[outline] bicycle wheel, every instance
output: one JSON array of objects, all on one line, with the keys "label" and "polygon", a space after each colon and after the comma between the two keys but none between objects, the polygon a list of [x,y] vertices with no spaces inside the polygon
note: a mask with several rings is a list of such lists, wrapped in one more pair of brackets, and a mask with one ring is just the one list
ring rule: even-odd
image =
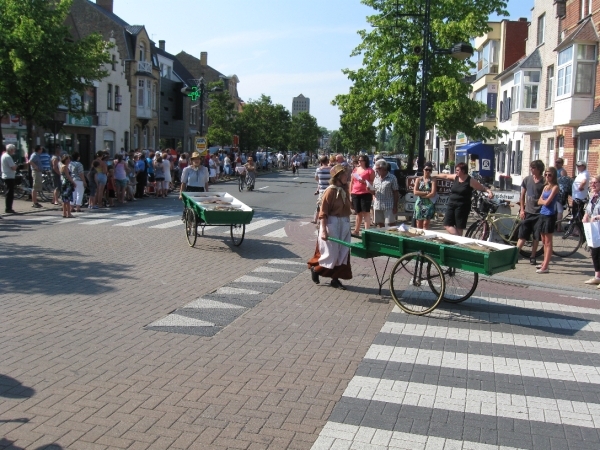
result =
[{"label": "bicycle wheel", "polygon": [[14,191],[14,198],[17,199],[22,199],[29,191],[29,194],[32,190],[28,189],[28,184],[24,178],[23,180],[20,184],[15,186]]},{"label": "bicycle wheel", "polygon": [[487,240],[489,236],[489,225],[483,218],[474,223],[468,228],[466,233],[466,237],[478,240]]},{"label": "bicycle wheel", "polygon": [[[390,290],[392,297],[399,308],[410,314],[421,315],[431,312],[438,306],[444,295],[445,289],[445,279],[442,270],[437,262],[427,255],[415,252],[402,256],[394,266],[390,275]],[[431,287],[432,283],[436,287],[435,292]]]},{"label": "bicycle wheel", "polygon": [[194,247],[197,239],[197,218],[195,212],[190,208],[186,208],[185,217],[185,224],[186,238],[188,242],[189,246]]},{"label": "bicycle wheel", "polygon": [[245,233],[245,224],[237,224],[235,225],[231,225],[230,232],[232,241],[234,246],[240,246],[244,239]]},{"label": "bicycle wheel", "polygon": [[[443,267],[442,269],[445,281],[445,291],[442,298],[443,301],[451,303],[459,303],[464,301],[471,297],[475,290],[478,284],[478,274],[473,272],[463,270],[450,267]],[[435,273],[435,269],[432,265],[428,264],[427,268],[428,280],[431,290],[435,293],[439,295],[438,287],[440,282],[434,279]]]},{"label": "bicycle wheel", "polygon": [[553,249],[552,253],[557,256],[564,258],[571,256],[582,246],[584,239],[584,235],[583,230],[580,224],[575,222],[571,223],[569,219],[562,219],[561,221],[557,222],[555,231],[553,234],[553,239],[552,243]]},{"label": "bicycle wheel", "polygon": [[[532,256],[532,241],[528,240],[527,240],[524,245],[519,251],[520,255],[526,258],[531,258]],[[537,258],[543,255],[544,251],[544,249],[541,243],[541,241],[538,242],[538,247],[536,251],[535,256]]]}]

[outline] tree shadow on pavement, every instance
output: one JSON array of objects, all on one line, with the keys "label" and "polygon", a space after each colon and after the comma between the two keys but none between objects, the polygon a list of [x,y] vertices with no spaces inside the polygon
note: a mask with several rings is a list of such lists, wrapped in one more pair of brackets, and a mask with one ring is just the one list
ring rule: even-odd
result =
[{"label": "tree shadow on pavement", "polygon": [[43,294],[52,296],[78,294],[96,295],[116,291],[110,282],[117,278],[122,279],[131,278],[126,275],[133,267],[112,262],[106,263],[95,261],[80,252],[52,249],[43,247],[0,243],[0,295],[7,294]]},{"label": "tree shadow on pavement", "polygon": [[[11,441],[5,438],[0,438],[0,450],[26,450],[22,448],[15,445],[14,444],[15,441]],[[31,450],[62,450],[63,447],[55,443],[44,445],[35,448]]]},{"label": "tree shadow on pavement", "polygon": [[0,398],[23,399],[32,397],[35,395],[35,391],[33,388],[25,386],[17,380],[7,375],[0,374]]}]

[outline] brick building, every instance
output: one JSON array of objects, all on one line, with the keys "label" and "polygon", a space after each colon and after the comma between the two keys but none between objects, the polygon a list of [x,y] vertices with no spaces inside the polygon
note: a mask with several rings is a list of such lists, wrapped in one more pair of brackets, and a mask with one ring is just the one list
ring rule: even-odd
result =
[{"label": "brick building", "polygon": [[[100,33],[107,41],[112,38],[123,61],[123,70],[126,82],[125,86],[120,87],[120,96],[130,96],[130,106],[127,117],[122,122],[128,123],[128,132],[123,132],[123,136],[114,136],[117,142],[123,139],[123,148],[128,149],[159,148],[158,110],[159,68],[156,54],[152,53],[152,43],[143,25],[130,25],[113,13],[113,0],[99,0],[95,3],[88,0],[74,0],[71,10],[71,19],[79,34],[83,37],[95,32]],[[121,146],[116,145],[115,149],[119,150]],[[101,83],[108,83],[105,79]]]}]

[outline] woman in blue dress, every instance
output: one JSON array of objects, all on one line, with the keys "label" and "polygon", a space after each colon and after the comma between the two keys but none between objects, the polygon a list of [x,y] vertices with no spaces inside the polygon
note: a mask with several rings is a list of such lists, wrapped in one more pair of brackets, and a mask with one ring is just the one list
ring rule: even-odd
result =
[{"label": "woman in blue dress", "polygon": [[414,194],[417,198],[414,209],[414,216],[416,223],[416,227],[420,229],[429,229],[430,221],[433,217],[435,213],[435,204],[431,199],[437,195],[437,185],[431,178],[433,167],[432,163],[429,162],[424,165],[424,175],[416,181],[413,191]]}]

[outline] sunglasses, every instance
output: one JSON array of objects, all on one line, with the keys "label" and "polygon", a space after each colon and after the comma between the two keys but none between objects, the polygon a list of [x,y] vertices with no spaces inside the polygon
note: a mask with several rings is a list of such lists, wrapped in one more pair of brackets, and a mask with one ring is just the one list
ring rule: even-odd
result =
[{"label": "sunglasses", "polygon": [[433,169],[427,168],[425,168],[424,171],[431,172],[432,170]]},{"label": "sunglasses", "polygon": [[551,173],[545,173],[547,174],[543,174],[548,177],[549,176],[553,176],[553,174]]}]

